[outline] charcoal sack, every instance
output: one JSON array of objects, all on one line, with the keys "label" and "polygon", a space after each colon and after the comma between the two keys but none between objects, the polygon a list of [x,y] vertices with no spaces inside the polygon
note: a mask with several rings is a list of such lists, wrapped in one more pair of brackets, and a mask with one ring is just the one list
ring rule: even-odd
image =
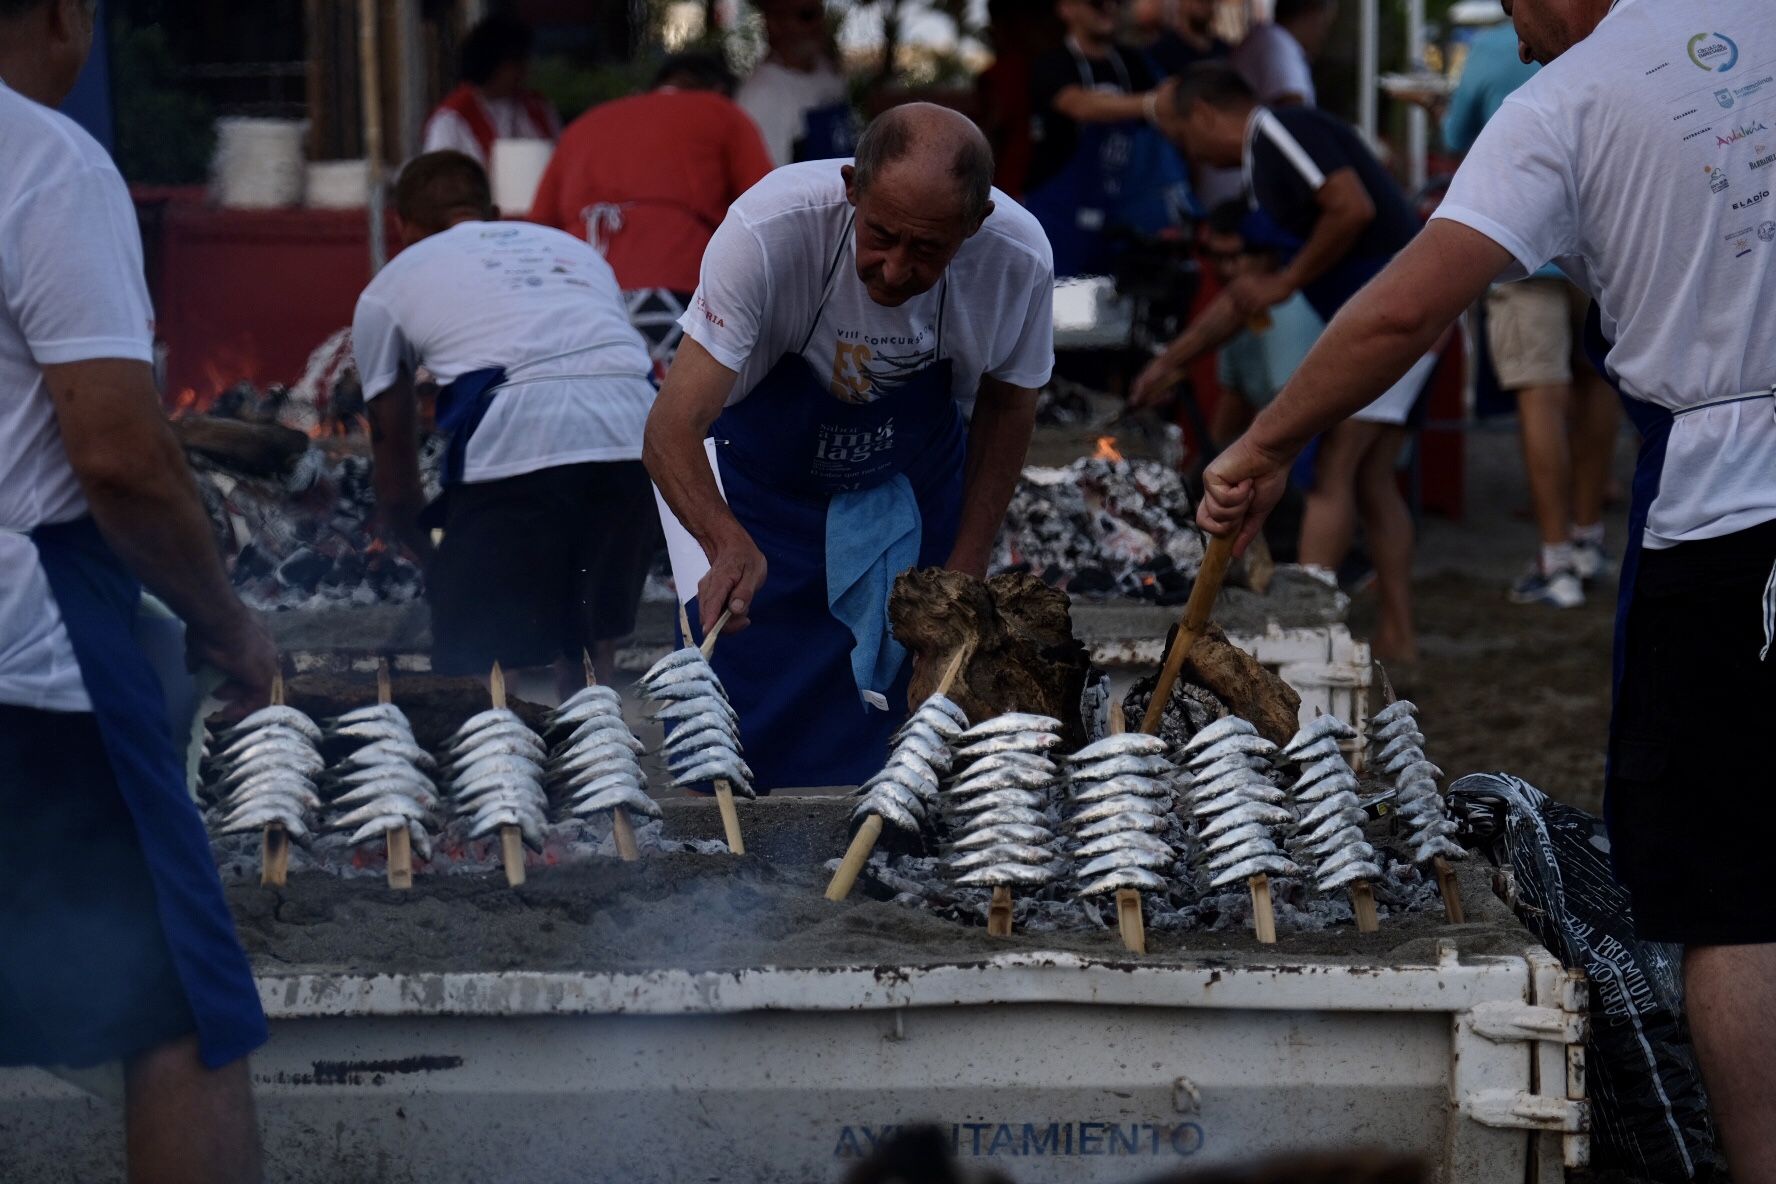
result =
[{"label": "charcoal sack", "polygon": [[1463,777],[1450,788],[1451,812],[1465,821],[1468,834],[1489,848],[1495,862],[1514,870],[1516,914],[1567,967],[1584,970],[1590,986],[1590,1025],[1586,1048],[1594,1168],[1619,1170],[1657,1183],[1726,1180],[1706,1095],[1684,1015],[1680,947],[1637,940],[1628,895],[1611,874],[1609,839],[1601,819],[1552,799],[1522,780],[1502,773]]}]

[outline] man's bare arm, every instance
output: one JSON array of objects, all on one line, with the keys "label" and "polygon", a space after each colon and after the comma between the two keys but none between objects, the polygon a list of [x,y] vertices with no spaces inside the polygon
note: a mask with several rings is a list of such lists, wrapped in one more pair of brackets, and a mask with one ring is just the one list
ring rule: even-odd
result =
[{"label": "man's bare arm", "polygon": [[1216,535],[1235,534],[1240,550],[1251,540],[1282,493],[1289,465],[1309,440],[1359,410],[1401,378],[1464,310],[1513,262],[1506,249],[1468,227],[1446,220],[1434,220],[1385,270],[1344,307],[1275,400],[1256,418],[1251,429],[1208,467],[1198,521],[1207,530]]},{"label": "man's bare arm", "polygon": [[1322,276],[1351,252],[1353,241],[1376,219],[1376,206],[1354,168],[1342,168],[1330,174],[1315,195],[1321,213],[1308,240],[1281,274],[1292,289],[1299,290]]},{"label": "man's bare arm", "polygon": [[1064,88],[1056,94],[1051,106],[1059,113],[1076,122],[1085,123],[1120,122],[1147,118],[1152,108],[1152,102],[1147,93],[1131,94],[1102,91],[1077,85]]},{"label": "man's bare arm", "polygon": [[984,579],[1004,516],[1023,467],[1035,421],[1037,392],[983,376],[972,418],[966,456],[962,507],[957,540],[946,567]]},{"label": "man's bare arm", "polygon": [[276,667],[276,649],[258,619],[237,599],[217,552],[211,528],[183,454],[163,414],[147,363],[105,359],[46,366],[43,370],[66,452],[102,534],[130,570],[186,623],[192,656],[221,670],[229,681],[221,693],[247,710],[266,703]]},{"label": "man's bare arm", "polygon": [[1156,405],[1181,381],[1190,363],[1203,354],[1224,346],[1249,325],[1250,317],[1241,311],[1240,303],[1233,288],[1223,290],[1137,377],[1131,388],[1129,405],[1136,408]]},{"label": "man's bare arm", "polygon": [[391,387],[368,400],[367,409],[372,442],[373,480],[378,512],[383,532],[408,549],[424,564],[429,563],[433,550],[429,534],[420,527],[419,516],[426,502],[419,467],[418,424],[418,402],[411,376],[404,371]]},{"label": "man's bare arm", "polygon": [[766,559],[724,501],[707,461],[704,441],[738,379],[736,372],[721,364],[693,338],[685,336],[648,419],[644,437],[643,462],[668,505],[709,557],[711,568],[699,585],[702,627],[706,635],[725,609],[732,613],[728,631],[746,626],[749,605],[766,575]]}]

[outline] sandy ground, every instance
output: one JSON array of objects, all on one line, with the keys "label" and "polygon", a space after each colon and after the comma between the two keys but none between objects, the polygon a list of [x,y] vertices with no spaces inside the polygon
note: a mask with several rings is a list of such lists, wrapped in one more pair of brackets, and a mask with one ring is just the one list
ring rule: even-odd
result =
[{"label": "sandy ground", "polygon": [[[1528,498],[1514,427],[1503,425],[1469,432],[1467,454],[1467,517],[1461,522],[1429,517],[1422,523],[1415,592],[1422,658],[1417,668],[1389,670],[1398,690],[1420,704],[1431,757],[1452,775],[1491,770],[1513,772],[1556,798],[1595,812],[1600,810],[1609,710],[1610,659],[1616,587],[1613,573],[1591,592],[1584,607],[1570,610],[1509,604],[1504,593],[1533,557],[1537,535],[1527,516]],[[1350,624],[1359,637],[1373,632],[1374,596],[1362,594],[1353,605]],[[1620,556],[1627,512],[1622,506],[1607,515],[1610,553]],[[1632,442],[1625,428],[1617,464],[1625,485],[1632,468]]]}]

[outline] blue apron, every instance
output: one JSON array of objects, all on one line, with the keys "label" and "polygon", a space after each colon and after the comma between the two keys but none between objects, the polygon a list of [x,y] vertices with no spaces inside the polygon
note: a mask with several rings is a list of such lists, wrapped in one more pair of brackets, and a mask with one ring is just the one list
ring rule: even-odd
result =
[{"label": "blue apron", "polygon": [[[1178,211],[1188,206],[1188,188],[1182,163],[1175,150],[1154,128],[1137,120],[1117,123],[1078,125],[1076,149],[1061,172],[1030,188],[1022,202],[1042,226],[1051,245],[1056,277],[1107,273],[1115,259],[1105,234],[1114,227],[1150,235],[1176,223]],[[1088,62],[1069,39],[1067,48],[1074,58],[1084,87],[1094,89],[1097,85]],[[1134,93],[1132,81],[1118,51],[1112,48],[1110,60],[1118,74],[1123,93]]]},{"label": "blue apron", "polygon": [[847,100],[809,109],[803,115],[803,134],[793,145],[794,162],[800,162],[853,157],[857,139],[855,114]]},{"label": "blue apron", "polygon": [[216,870],[209,838],[187,790],[185,775],[168,725],[162,685],[134,633],[141,586],[104,541],[91,517],[67,523],[40,525],[30,533],[70,639],[117,786],[132,816],[155,892],[156,907],[171,957],[195,1020],[203,1062],[213,1069],[240,1059],[267,1040],[267,1027],[249,965],[237,938]]},{"label": "blue apron", "polygon": [[882,768],[891,735],[904,719],[912,669],[905,663],[887,694],[890,711],[870,709],[855,692],[851,658],[855,637],[829,610],[826,568],[826,516],[832,494],[877,487],[901,475],[910,483],[922,518],[918,567],[943,565],[954,547],[960,516],[967,431],[952,394],[952,360],[942,357],[942,321],[949,280],[940,288],[933,362],[907,374],[869,403],[842,402],[802,356],[813,338],[852,231],[848,221],[827,279],[820,307],[801,347],[782,356],[743,401],[725,410],[712,428],[723,487],[731,510],[768,560],[768,575],[749,609],[751,627],[722,639],[711,660],[739,715],[742,743],[759,791],[795,786],[857,785]]}]

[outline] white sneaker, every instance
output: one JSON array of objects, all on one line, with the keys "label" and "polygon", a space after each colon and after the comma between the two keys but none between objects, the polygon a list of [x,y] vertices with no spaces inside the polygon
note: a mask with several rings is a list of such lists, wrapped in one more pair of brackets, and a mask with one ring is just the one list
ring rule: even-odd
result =
[{"label": "white sneaker", "polygon": [[1611,563],[1611,557],[1601,543],[1574,540],[1572,544],[1574,572],[1584,584],[1589,584],[1603,576]]},{"label": "white sneaker", "polygon": [[1580,607],[1586,602],[1582,581],[1575,571],[1564,567],[1545,574],[1535,566],[1510,589],[1507,599],[1516,604],[1544,604],[1563,609]]}]

